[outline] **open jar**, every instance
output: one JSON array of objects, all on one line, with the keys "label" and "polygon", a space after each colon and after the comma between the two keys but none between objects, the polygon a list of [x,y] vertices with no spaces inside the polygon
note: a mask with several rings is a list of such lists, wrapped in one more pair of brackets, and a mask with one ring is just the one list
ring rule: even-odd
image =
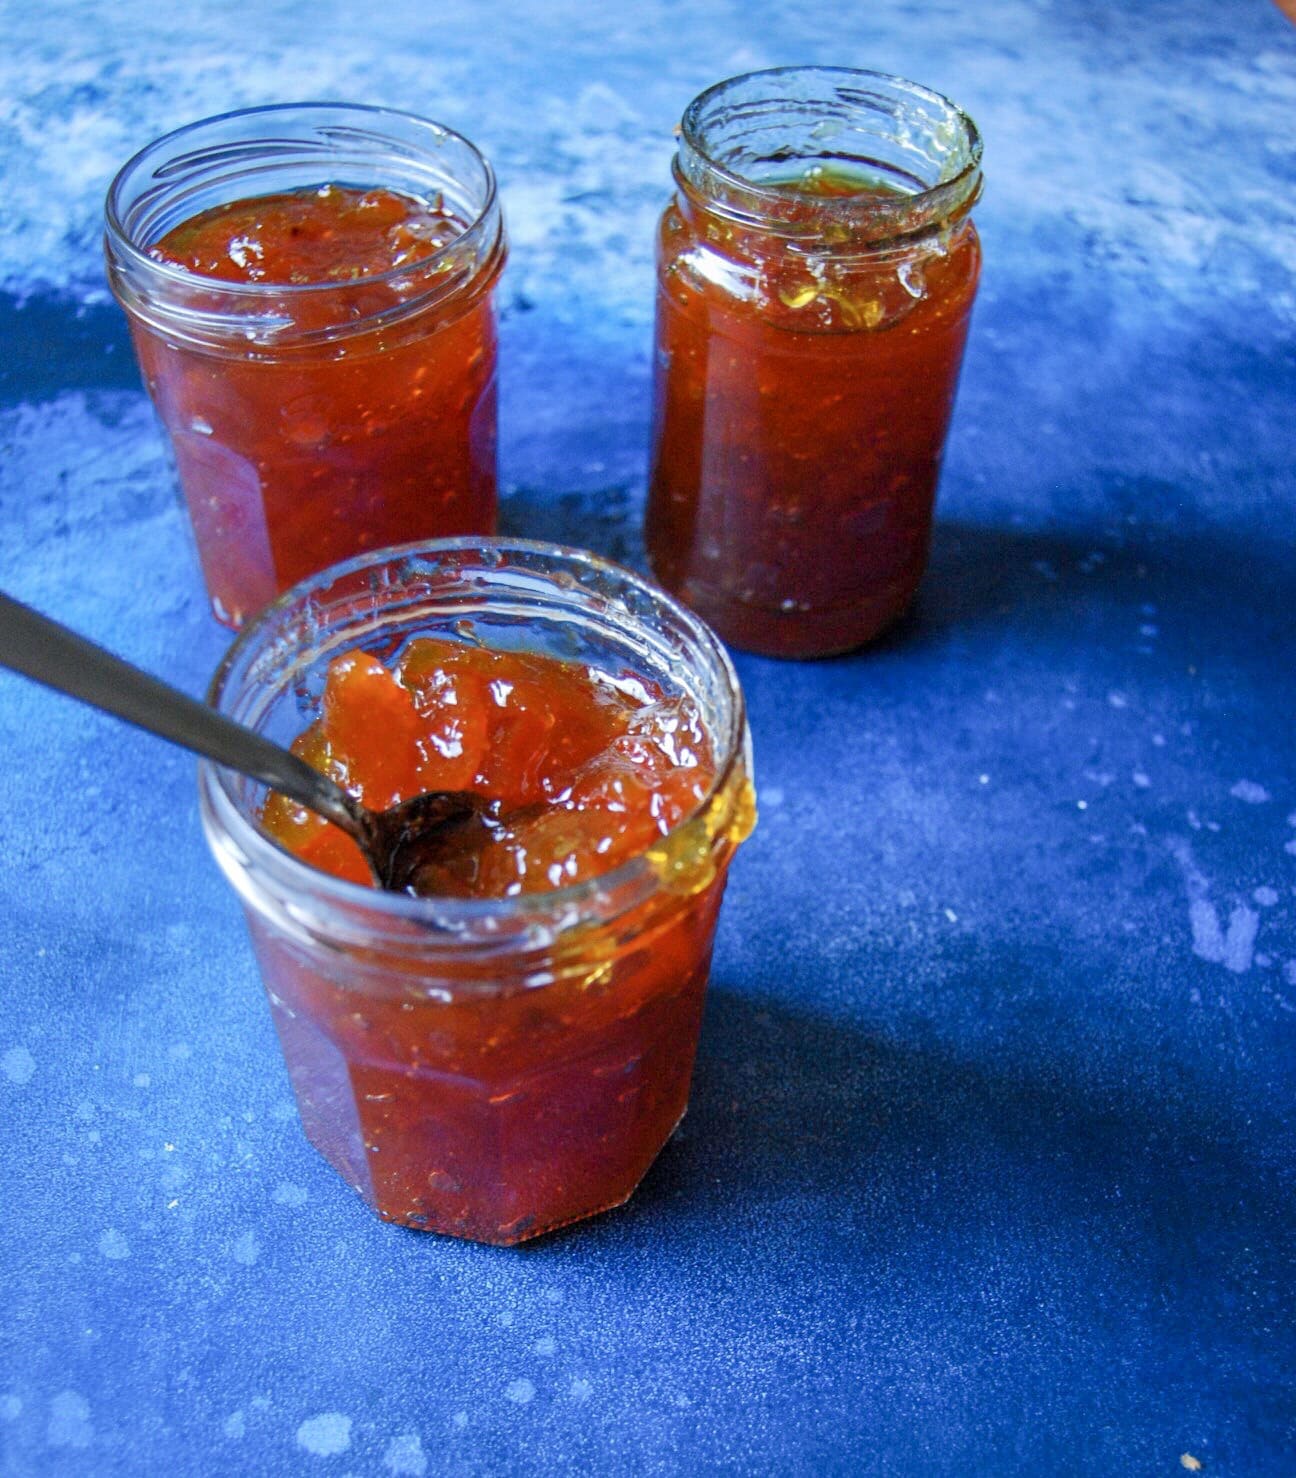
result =
[{"label": "open jar", "polygon": [[274,843],[258,823],[264,787],[206,763],[199,768],[203,824],[219,864],[241,897],[307,1137],[382,1218],[499,1245],[513,1243],[619,1204],[628,1198],[685,1112],[716,922],[729,862],[754,823],[749,739],[741,690],[724,648],[701,622],[650,583],[595,556],[535,543],[455,540],[393,550],[350,561],[294,588],[244,629],[213,681],[209,698],[221,712],[286,743],[317,717],[329,661],[358,646],[389,665],[414,638],[432,636],[508,651],[534,651],[692,700],[712,745],[715,777],[695,811],[645,852],[584,883],[503,899],[416,897],[373,890],[318,871]]},{"label": "open jar", "polygon": [[[236,627],[285,588],[344,557],[411,540],[494,531],[496,515],[496,323],[492,292],[507,254],[493,171],[469,140],[436,123],[394,111],[353,105],[301,104],[249,109],[202,121],[161,138],[130,160],[114,180],[107,198],[105,248],[110,286],[127,313],[143,376],[173,449],[213,607],[218,618]],[[338,202],[375,201],[447,226],[424,253],[382,270],[338,264],[322,275],[302,255],[289,280],[228,280],[180,266],[161,245],[179,228],[241,205],[265,207],[248,234],[234,230],[222,253],[238,262],[265,249],[266,236],[303,234],[290,212],[315,193],[335,200],[310,227],[325,233]],[[384,212],[375,209],[373,231],[384,230]]]},{"label": "open jar", "polygon": [[776,656],[807,657],[848,650],[870,640],[903,613],[916,591],[927,557],[935,492],[980,266],[980,245],[969,214],[981,190],[981,140],[973,123],[949,100],[904,79],[842,68],[795,66],[736,77],[701,94],[685,111],[674,169],[676,190],[659,232],[653,447],[645,539],[657,576],[736,646]]}]

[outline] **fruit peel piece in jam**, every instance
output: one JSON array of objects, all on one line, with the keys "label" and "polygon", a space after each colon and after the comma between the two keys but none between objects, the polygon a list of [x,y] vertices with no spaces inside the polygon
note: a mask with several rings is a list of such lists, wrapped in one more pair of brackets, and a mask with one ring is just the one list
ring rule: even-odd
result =
[{"label": "fruit peel piece in jam", "polygon": [[[532,653],[508,653],[430,638],[413,641],[392,671],[363,650],[344,653],[330,663],[318,721],[294,742],[295,751],[343,783],[368,806],[384,807],[428,789],[473,789],[493,803],[494,826],[490,841],[437,867],[434,890],[457,896],[500,897],[547,891],[594,877],[659,844],[704,799],[712,776],[709,746],[697,716],[684,703],[649,693],[645,702],[580,666]],[[272,795],[262,815],[266,826],[285,845],[311,864],[354,881],[369,881],[357,865],[358,851],[326,834],[336,830]]]}]

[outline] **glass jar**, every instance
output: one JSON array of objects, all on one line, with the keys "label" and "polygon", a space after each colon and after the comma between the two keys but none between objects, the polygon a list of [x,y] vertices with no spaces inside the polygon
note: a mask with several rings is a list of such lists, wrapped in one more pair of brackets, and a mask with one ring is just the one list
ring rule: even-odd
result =
[{"label": "glass jar", "polygon": [[264,788],[206,763],[199,770],[203,823],[218,862],[241,897],[306,1134],[381,1218],[499,1245],[513,1243],[622,1203],[629,1197],[685,1111],[716,921],[730,858],[754,823],[749,740],[741,690],[723,647],[701,622],[648,582],[595,556],[536,543],[458,540],[388,551],[351,561],[295,588],[244,629],[213,681],[209,700],[220,710],[285,744],[315,718],[330,658],[359,645],[390,665],[411,638],[432,635],[592,664],[622,682],[648,678],[668,695],[689,696],[697,705],[714,749],[715,780],[698,810],[649,850],[600,877],[550,892],[496,900],[414,897],[369,889],[317,871],[273,842],[257,823]]},{"label": "glass jar", "polygon": [[[356,552],[417,539],[494,531],[496,515],[496,323],[492,292],[507,254],[493,171],[471,142],[441,125],[388,109],[304,103],[243,110],[194,124],[155,141],[124,166],[107,195],[105,249],[110,286],[127,313],[143,376],[172,446],[215,614],[235,628],[289,585]],[[170,231],[216,206],[327,186],[389,191],[451,217],[458,236],[414,263],[338,281],[236,282],[198,274],[149,254]]]},{"label": "glass jar", "polygon": [[979,273],[980,247],[970,214],[981,188],[981,141],[973,122],[944,97],[903,79],[841,68],[795,66],[736,77],[700,94],[684,114],[674,173],[677,192],[663,215],[659,235],[653,450],[645,536],[656,575],[736,646],[781,657],[821,656],[858,647],[896,620],[911,602],[926,564],[936,485]]}]

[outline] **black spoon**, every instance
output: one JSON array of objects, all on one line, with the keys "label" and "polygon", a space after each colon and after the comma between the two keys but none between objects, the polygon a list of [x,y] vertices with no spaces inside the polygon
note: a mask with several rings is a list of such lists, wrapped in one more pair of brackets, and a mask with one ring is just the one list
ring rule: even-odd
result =
[{"label": "black spoon", "polygon": [[486,798],[467,791],[426,792],[378,813],[363,806],[340,786],[284,748],[162,682],[52,620],[0,593],[0,664],[267,785],[338,826],[357,843],[381,888],[397,892],[419,892],[419,876],[434,877],[437,863],[460,850],[474,848],[487,838]]}]

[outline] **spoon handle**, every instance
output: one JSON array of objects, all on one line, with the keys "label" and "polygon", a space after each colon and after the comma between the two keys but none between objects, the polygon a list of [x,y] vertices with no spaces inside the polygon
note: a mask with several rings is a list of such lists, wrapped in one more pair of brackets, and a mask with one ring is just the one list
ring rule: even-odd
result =
[{"label": "spoon handle", "polygon": [[0,593],[0,664],[269,786],[331,820],[354,836],[358,822],[349,796],[336,784],[290,752],[22,604]]}]

